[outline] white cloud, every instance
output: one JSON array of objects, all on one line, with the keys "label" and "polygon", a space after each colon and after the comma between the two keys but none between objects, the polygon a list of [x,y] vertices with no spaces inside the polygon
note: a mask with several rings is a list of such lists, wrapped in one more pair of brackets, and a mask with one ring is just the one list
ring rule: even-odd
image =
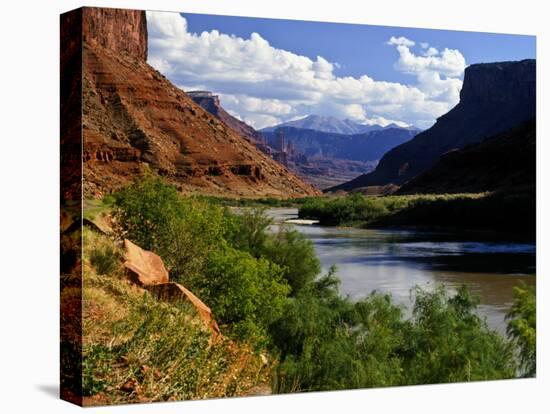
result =
[{"label": "white cloud", "polygon": [[395,65],[396,69],[406,73],[414,74],[428,71],[437,72],[450,77],[458,77],[462,75],[466,66],[465,58],[458,50],[446,48],[441,52],[431,46],[424,54],[424,56],[415,55],[410,49],[410,43],[415,44],[404,37],[400,41],[392,43],[396,45],[396,48],[399,53],[399,59]]},{"label": "white cloud", "polygon": [[436,48],[432,47],[428,47],[423,53],[424,56],[435,56],[439,54],[439,52]]},{"label": "white cloud", "polygon": [[415,45],[415,42],[404,37],[395,37],[393,35],[387,43],[388,45],[392,45],[401,46],[411,47]]},{"label": "white cloud", "polygon": [[334,71],[339,65],[320,56],[314,59],[274,47],[258,33],[253,33],[247,39],[214,31],[199,33],[190,33],[185,18],[176,13],[160,12],[147,12],[149,39],[149,63],[186,90],[199,88],[211,90],[219,95],[225,108],[256,128],[260,128],[313,113],[351,119],[365,123],[386,122],[401,122],[426,127],[457,103],[465,61],[459,51],[446,49],[434,54],[424,47],[424,55],[415,55],[411,50],[416,42],[404,37],[392,37],[386,42],[400,53],[395,68],[401,72],[413,75],[416,82],[409,85],[393,82],[378,81],[365,74],[359,77],[337,76]]}]

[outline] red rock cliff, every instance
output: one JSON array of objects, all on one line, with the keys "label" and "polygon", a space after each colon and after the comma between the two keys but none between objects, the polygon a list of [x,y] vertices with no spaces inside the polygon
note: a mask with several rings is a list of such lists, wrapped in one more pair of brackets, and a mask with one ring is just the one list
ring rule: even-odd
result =
[{"label": "red rock cliff", "polygon": [[294,197],[319,194],[317,190],[258,150],[241,128],[234,129],[204,109],[147,63],[147,36],[146,17],[143,11],[95,8],[82,8],[81,74],[73,73],[82,83],[82,130],[83,192],[85,197],[99,197],[128,184],[141,173],[144,164],[173,183],[184,193],[197,192],[216,195],[254,197]]},{"label": "red rock cliff", "polygon": [[138,59],[145,61],[147,60],[147,27],[145,11],[135,10],[84,7],[83,10],[83,41],[89,44],[97,44],[112,51],[126,53],[133,56]]}]

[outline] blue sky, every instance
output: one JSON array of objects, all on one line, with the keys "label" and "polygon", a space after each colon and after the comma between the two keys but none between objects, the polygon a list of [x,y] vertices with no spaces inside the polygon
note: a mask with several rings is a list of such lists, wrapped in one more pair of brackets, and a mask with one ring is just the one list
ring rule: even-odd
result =
[{"label": "blue sky", "polygon": [[223,105],[229,112],[258,129],[311,114],[329,115],[366,124],[384,124],[394,122],[426,128],[458,102],[465,66],[474,63],[534,58],[536,53],[535,37],[531,36],[346,24],[158,12],[147,12],[149,35],[149,62],[183,90],[206,89],[219,94]]},{"label": "blue sky", "polygon": [[534,36],[425,29],[416,29],[396,27],[271,19],[184,13],[190,31],[199,32],[215,30],[249,39],[251,33],[258,32],[275,47],[287,50],[313,58],[320,55],[331,61],[340,63],[342,67],[334,72],[341,76],[357,76],[366,73],[377,79],[400,82],[410,81],[410,76],[394,70],[393,65],[396,59],[396,52],[385,44],[391,36],[413,39],[419,42],[426,42],[435,47],[442,48],[446,47],[460,50],[468,64],[523,59],[536,57],[536,44]]}]

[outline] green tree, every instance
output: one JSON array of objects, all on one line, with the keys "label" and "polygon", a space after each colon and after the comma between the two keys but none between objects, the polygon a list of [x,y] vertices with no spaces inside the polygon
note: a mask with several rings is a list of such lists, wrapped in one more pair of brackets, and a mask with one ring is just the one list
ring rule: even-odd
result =
[{"label": "green tree", "polygon": [[321,270],[321,266],[313,245],[304,235],[295,230],[281,226],[278,232],[267,239],[262,250],[262,256],[282,267],[284,277],[291,286],[293,296],[301,290],[313,282]]},{"label": "green tree", "polygon": [[247,252],[243,252],[230,247],[211,252],[203,277],[194,281],[193,287],[200,291],[202,296],[212,309],[218,321],[229,326],[236,335],[244,339],[252,339],[258,342],[266,342],[267,327],[282,316],[285,299],[291,289],[282,276],[282,271],[280,267],[262,258],[256,259]]},{"label": "green tree", "polygon": [[502,336],[488,328],[486,322],[476,314],[478,299],[471,296],[467,288],[463,285],[455,295],[450,296],[446,289],[440,285],[432,292],[416,288],[411,331],[407,333],[408,340],[403,352],[407,384],[437,383],[512,378],[516,369],[512,346]]},{"label": "green tree", "polygon": [[228,228],[226,236],[231,245],[237,249],[246,251],[257,257],[261,256],[266,242],[268,238],[267,229],[274,221],[265,214],[266,209],[255,207],[253,208],[243,208],[238,214],[234,214],[226,209],[226,218],[228,221]]},{"label": "green tree", "polygon": [[520,367],[523,376],[528,377],[535,376],[536,372],[536,300],[535,289],[524,284],[514,288],[514,302],[507,316],[508,321],[507,332],[508,336],[516,343],[519,349]]}]

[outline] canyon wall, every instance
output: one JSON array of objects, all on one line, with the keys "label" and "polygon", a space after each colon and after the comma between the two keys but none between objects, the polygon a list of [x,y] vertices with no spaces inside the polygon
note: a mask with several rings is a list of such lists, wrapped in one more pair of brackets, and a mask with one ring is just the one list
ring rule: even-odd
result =
[{"label": "canyon wall", "polygon": [[535,116],[536,110],[536,60],[529,59],[515,62],[502,62],[470,65],[466,70],[459,103],[449,112],[441,116],[431,128],[419,134],[411,140],[394,148],[383,156],[374,172],[357,177],[351,181],[332,188],[328,191],[343,190],[351,190],[364,187],[392,184],[401,185],[432,167],[442,155],[449,151],[462,148],[471,144],[476,144],[489,137],[508,130]]}]

